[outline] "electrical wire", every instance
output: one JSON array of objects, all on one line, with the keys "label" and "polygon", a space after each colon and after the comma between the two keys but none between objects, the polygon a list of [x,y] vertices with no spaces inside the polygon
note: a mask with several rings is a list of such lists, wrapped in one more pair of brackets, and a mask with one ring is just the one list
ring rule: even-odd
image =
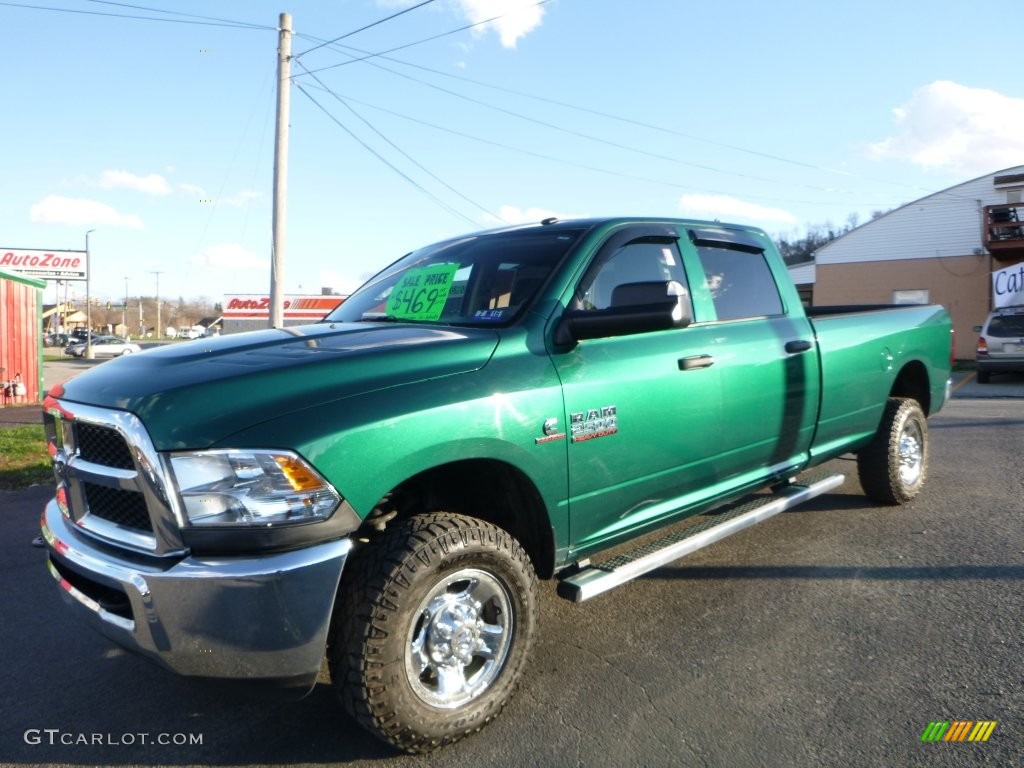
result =
[{"label": "electrical wire", "polygon": [[[398,112],[385,107],[349,96],[342,96],[325,87],[319,89],[330,93],[340,100],[360,105],[418,125],[461,138],[546,161],[610,176],[687,191],[726,195],[735,195],[735,192],[709,188],[705,186],[697,187],[676,182],[637,175],[572,161],[565,158],[546,154],[496,141],[443,126]],[[816,200],[787,199],[744,193],[745,198],[780,203],[838,206],[877,206],[879,202],[858,202],[854,201],[832,202]]]},{"label": "electrical wire", "polygon": [[[561,107],[629,124],[707,144],[809,169],[847,176],[853,175],[848,172],[822,167],[809,163],[709,139],[675,129],[570,103],[528,92],[488,83],[482,81],[384,55],[377,55],[387,61],[452,79]],[[360,57],[346,63],[366,60]],[[352,48],[364,56],[367,52]]]},{"label": "electrical wire", "polygon": [[[504,223],[509,223],[453,187],[423,165],[402,149],[373,125],[340,96],[324,84],[320,79],[313,75],[313,79],[323,87],[325,91],[332,96],[362,122],[380,138],[409,161],[429,176],[453,193],[486,214]],[[302,62],[296,62],[301,68],[306,69]]]},{"label": "electrical wire", "polygon": [[45,11],[71,13],[85,15],[131,19],[195,25],[227,27],[243,29],[249,29],[265,31],[277,29],[276,27],[268,26],[260,26],[244,22],[218,22],[183,19],[166,18],[86,10],[24,4],[4,1],[0,1],[0,6],[13,7]]},{"label": "electrical wire", "polygon": [[[324,70],[364,61],[396,76],[402,77],[461,99],[549,128],[617,148],[700,169],[773,184],[785,183],[778,180],[738,173],[651,152],[568,129],[487,103],[395,71],[369,60],[377,58],[488,88],[625,123],[742,153],[823,172],[859,178],[944,196],[961,197],[947,189],[935,192],[922,187],[862,176],[736,145],[716,141],[674,129],[619,115],[484,82],[389,57],[388,54],[493,22],[510,14],[503,14],[420,40],[375,53],[352,48],[362,54],[357,57],[343,50],[350,60],[314,70],[306,69],[306,74],[311,75]],[[273,31],[276,27],[201,15],[106,0],[85,0],[93,3],[188,17],[178,19],[52,7],[0,1],[0,6],[142,20],[213,26],[243,28]],[[434,1],[425,0],[415,5],[334,39],[322,41],[299,56],[326,46],[334,46],[338,41],[412,11]],[[834,193],[835,189],[802,184],[796,186],[819,191]],[[551,0],[539,0],[526,8],[545,4]],[[615,173],[587,166],[579,166],[604,173]],[[302,36],[314,40],[318,39],[307,35]],[[350,106],[342,101],[343,105],[351,110]],[[777,198],[761,198],[785,201]]]},{"label": "electrical wire", "polygon": [[134,9],[187,17],[211,21],[224,22],[233,25],[248,26],[256,29],[269,30],[276,29],[273,27],[252,23],[182,12],[125,3],[108,0],[86,0],[84,1],[98,4],[116,6]]},{"label": "electrical wire", "polygon": [[366,150],[373,155],[380,161],[447,212],[470,223],[473,227],[480,227],[478,222],[466,216],[443,201],[401,170],[359,137],[313,97],[301,84],[295,83],[296,87],[304,95],[337,125]]},{"label": "electrical wire", "polygon": [[[326,85],[324,81],[313,75],[312,78],[326,91],[336,98],[340,104],[360,121],[376,134],[400,155],[447,189],[487,215],[495,218],[504,223],[510,223],[496,213],[489,211],[474,200],[467,197],[457,189],[418,161],[375,127],[371,122],[357,112],[347,101]],[[301,61],[295,61],[304,71],[306,68]]]},{"label": "electrical wire", "polygon": [[552,0],[538,0],[538,1],[509,13],[500,15],[426,38],[398,46],[376,53],[368,53],[360,58],[354,58],[350,60],[308,71],[310,75],[319,72],[382,56],[429,42],[480,26],[485,25],[528,8],[543,5]]},{"label": "electrical wire", "polygon": [[[224,197],[224,192],[252,123],[265,91],[272,91],[270,87],[274,81],[276,66],[268,71],[243,127],[240,135],[234,143],[234,151],[229,161],[217,191],[212,198],[215,202],[210,208],[204,224],[200,232],[193,253],[199,253],[201,245],[205,242],[208,231]],[[249,211],[251,206],[248,200],[245,204],[245,210],[240,241],[244,241]],[[261,149],[263,136],[260,140]],[[273,97],[269,101],[273,104]]]},{"label": "electrical wire", "polygon": [[[714,146],[807,169],[848,178],[856,178],[925,193],[929,195],[944,193],[957,198],[957,194],[943,190],[939,192],[926,188],[822,166],[733,144],[717,141],[675,129],[522,91],[492,84],[391,57],[386,55],[402,48],[373,53],[350,46],[342,46],[334,49],[350,57],[348,61],[310,71],[310,74],[358,62],[364,62],[392,74],[493,109],[501,109],[489,104],[395,71],[369,59],[377,58],[452,79],[581,112]],[[771,183],[785,183],[778,180],[744,175],[705,166],[696,165],[696,167]],[[816,191],[835,193],[837,189],[803,184],[797,186]],[[533,119],[511,112],[507,112],[528,120]],[[684,162],[670,157],[671,162]],[[593,137],[586,137],[598,141],[604,141]]]},{"label": "electrical wire", "polygon": [[409,12],[434,2],[434,0],[425,0],[415,5],[347,33],[328,41],[325,41],[293,57],[296,61],[303,56],[322,47],[334,44],[341,40],[396,18]]},{"label": "electrical wire", "polygon": [[[509,109],[485,102],[466,95],[385,67],[376,62],[368,61],[370,65],[392,74],[473,104],[562,133],[625,151],[684,166],[759,182],[774,184],[785,183],[775,179],[762,177],[723,169],[631,146],[595,136],[540,119],[527,116]],[[802,184],[794,184],[790,186],[824,192],[836,192],[831,188]],[[321,68],[314,70],[307,70],[307,74],[312,75],[327,68]],[[363,59],[355,59],[352,61],[366,61],[367,57]]]}]

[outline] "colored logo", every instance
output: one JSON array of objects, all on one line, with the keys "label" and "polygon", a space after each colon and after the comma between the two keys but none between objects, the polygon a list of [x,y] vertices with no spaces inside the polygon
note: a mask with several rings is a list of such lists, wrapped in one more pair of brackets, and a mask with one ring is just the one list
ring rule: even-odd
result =
[{"label": "colored logo", "polygon": [[921,737],[921,742],[937,742],[941,741],[952,742],[983,742],[988,740],[997,725],[997,721],[933,721],[928,724]]}]

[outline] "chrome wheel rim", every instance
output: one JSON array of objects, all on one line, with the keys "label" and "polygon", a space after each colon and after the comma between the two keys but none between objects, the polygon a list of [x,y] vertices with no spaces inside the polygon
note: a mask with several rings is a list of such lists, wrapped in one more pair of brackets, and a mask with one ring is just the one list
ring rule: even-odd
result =
[{"label": "chrome wheel rim", "polygon": [[421,603],[411,623],[405,662],[408,678],[415,693],[427,704],[444,709],[456,708],[478,697],[487,691],[501,672],[510,649],[515,620],[509,591],[492,575],[479,569],[463,569],[446,576],[433,587]]},{"label": "chrome wheel rim", "polygon": [[912,486],[920,479],[924,466],[924,460],[923,447],[924,443],[922,431],[920,425],[915,422],[908,422],[904,427],[898,441],[899,478],[905,486]]}]

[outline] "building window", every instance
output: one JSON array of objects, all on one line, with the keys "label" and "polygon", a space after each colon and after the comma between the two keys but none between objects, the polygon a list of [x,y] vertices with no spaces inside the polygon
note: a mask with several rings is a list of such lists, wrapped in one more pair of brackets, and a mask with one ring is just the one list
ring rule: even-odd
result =
[{"label": "building window", "polygon": [[894,290],[892,296],[892,303],[896,305],[925,305],[930,303],[929,289],[905,289],[903,290]]}]

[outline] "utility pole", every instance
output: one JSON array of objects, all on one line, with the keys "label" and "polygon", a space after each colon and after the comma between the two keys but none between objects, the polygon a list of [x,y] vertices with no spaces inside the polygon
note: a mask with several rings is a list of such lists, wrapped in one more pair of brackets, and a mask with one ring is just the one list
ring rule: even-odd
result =
[{"label": "utility pole", "polygon": [[130,338],[130,333],[128,329],[127,322],[128,300],[128,277],[124,276],[125,284],[125,296],[122,314],[122,322],[123,332],[126,340]]},{"label": "utility pole", "polygon": [[[159,271],[151,271],[151,273],[156,275],[156,297],[157,313],[156,336],[158,341],[161,337],[161,306],[159,290],[159,275],[163,272]],[[140,307],[140,315],[141,313],[141,305]]]},{"label": "utility pole", "polygon": [[91,316],[91,307],[90,284],[91,269],[89,245],[89,236],[95,229],[86,232],[85,237],[86,263],[86,296],[87,332],[84,356],[87,359],[94,359],[94,354],[91,342],[92,335]]},{"label": "utility pole", "polygon": [[290,13],[281,13],[279,19],[278,80],[274,174],[272,235],[273,239],[270,296],[270,327],[283,327],[283,304],[288,152],[288,126],[290,110],[290,86],[292,19]]}]

